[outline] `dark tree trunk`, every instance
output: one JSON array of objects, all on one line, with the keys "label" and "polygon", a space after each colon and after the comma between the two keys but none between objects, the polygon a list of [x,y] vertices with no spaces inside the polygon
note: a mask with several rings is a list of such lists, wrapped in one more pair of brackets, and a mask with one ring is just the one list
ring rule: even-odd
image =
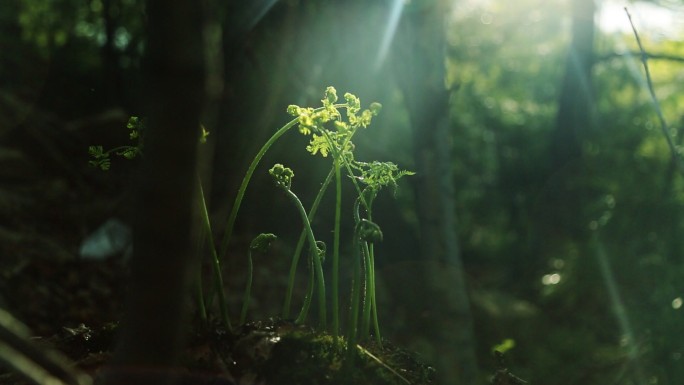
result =
[{"label": "dark tree trunk", "polygon": [[595,5],[593,0],[572,0],[572,33],[571,44],[566,61],[565,73],[559,98],[556,125],[551,144],[551,157],[554,170],[581,157],[581,134],[591,128],[592,120],[593,96],[591,81],[591,69],[593,64],[594,34],[595,25],[594,21]]},{"label": "dark tree trunk", "polygon": [[571,41],[566,60],[565,71],[560,90],[555,128],[550,138],[550,173],[546,185],[546,197],[543,208],[540,212],[542,222],[540,228],[544,245],[553,247],[555,241],[569,238],[581,238],[586,230],[585,218],[578,220],[578,215],[583,215],[585,203],[591,199],[589,190],[580,186],[578,177],[582,176],[585,180],[590,170],[584,166],[582,154],[582,144],[587,138],[595,122],[594,105],[591,76],[593,62],[594,36],[594,18],[595,6],[593,0],[570,0],[572,16]]},{"label": "dark tree trunk", "polygon": [[149,121],[146,141],[144,170],[140,181],[134,238],[134,255],[131,262],[132,276],[129,301],[119,341],[110,366],[105,372],[105,381],[109,384],[172,384],[174,368],[177,364],[187,326],[189,287],[196,263],[192,255],[192,245],[194,240],[193,201],[196,183],[196,150],[199,134],[199,118],[203,99],[205,74],[202,33],[201,3],[189,0],[149,0],[147,11],[149,26],[146,59],[147,94]]},{"label": "dark tree trunk", "polygon": [[103,46],[101,55],[103,63],[102,64],[104,79],[104,84],[106,101],[110,103],[117,104],[121,103],[122,99],[122,78],[120,68],[118,62],[119,58],[114,46],[116,22],[112,15],[112,5],[113,0],[102,0],[102,14],[105,32],[105,42]]},{"label": "dark tree trunk", "polygon": [[439,384],[471,384],[477,381],[477,366],[470,308],[459,246],[454,199],[455,192],[452,171],[452,134],[449,127],[449,92],[444,86],[444,6],[436,1],[434,6],[418,10],[408,10],[400,24],[395,47],[397,51],[397,79],[405,97],[413,131],[414,154],[416,163],[415,192],[420,229],[420,251],[421,265],[425,267],[421,273],[423,295],[431,300],[425,302],[423,331],[428,331],[429,337],[438,355],[432,358],[437,368],[437,379]]}]

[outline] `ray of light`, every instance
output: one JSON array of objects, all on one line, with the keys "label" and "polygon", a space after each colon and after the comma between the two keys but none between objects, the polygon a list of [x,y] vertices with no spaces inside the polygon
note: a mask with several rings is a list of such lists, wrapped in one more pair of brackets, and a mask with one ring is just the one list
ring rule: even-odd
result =
[{"label": "ray of light", "polygon": [[258,1],[248,2],[252,5],[247,9],[248,25],[247,23],[248,30],[251,29],[259,23],[259,22],[267,13],[273,6],[276,2],[276,0],[264,0],[262,1]]},{"label": "ray of light", "polygon": [[638,384],[646,384],[645,377],[639,359],[638,350],[632,326],[614,276],[612,267],[602,242],[600,240],[596,230],[595,230],[592,238],[595,254],[604,283],[606,287],[613,311],[617,321],[619,329],[623,336],[629,359],[634,366],[635,382]]},{"label": "ray of light", "polygon": [[395,35],[396,31],[404,6],[404,0],[393,0],[393,1],[388,20],[383,36],[376,60],[375,65],[375,70],[379,71],[386,58],[391,44]]}]

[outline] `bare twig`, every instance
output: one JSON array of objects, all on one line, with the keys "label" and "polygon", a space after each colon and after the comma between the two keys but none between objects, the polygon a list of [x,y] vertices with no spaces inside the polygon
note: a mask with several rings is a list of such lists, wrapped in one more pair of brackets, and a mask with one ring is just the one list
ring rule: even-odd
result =
[{"label": "bare twig", "polygon": [[622,59],[625,57],[637,56],[641,56],[646,55],[648,60],[657,60],[684,63],[684,56],[673,55],[661,53],[649,53],[641,52],[627,51],[625,52],[614,52],[608,53],[601,55],[596,56],[593,63],[599,63],[615,59]]},{"label": "bare twig", "polygon": [[666,139],[671,152],[673,160],[679,169],[680,172],[684,173],[684,165],[681,158],[678,153],[676,146],[668,130],[668,126],[654,90],[652,81],[647,61],[648,61],[648,55],[644,49],[637,31],[627,7],[624,8],[635,36],[639,48],[641,59],[645,72],[648,88],[661,125],[661,129]]}]

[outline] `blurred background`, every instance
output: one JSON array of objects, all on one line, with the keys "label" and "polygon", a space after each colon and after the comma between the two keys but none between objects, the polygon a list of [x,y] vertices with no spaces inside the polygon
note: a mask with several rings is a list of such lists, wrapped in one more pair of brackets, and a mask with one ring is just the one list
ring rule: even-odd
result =
[{"label": "blurred background", "polygon": [[[373,215],[386,237],[376,249],[380,325],[386,339],[417,352],[423,360],[437,366],[439,384],[485,383],[495,368],[492,348],[504,349],[512,372],[533,384],[684,384],[684,169],[680,162],[684,117],[684,3],[677,0],[642,2],[575,0],[400,0],[354,1],[289,0],[227,1],[206,0],[205,50],[209,71],[204,123],[210,133],[200,164],[216,233],[220,235],[238,187],[253,156],[274,131],[291,119],[285,111],[289,104],[318,107],[327,85],[360,96],[363,108],[375,100],[384,107],[369,129],[355,136],[356,159],[390,161],[417,174],[401,179],[396,193],[382,192]],[[126,225],[134,215],[127,204],[138,162],[115,158],[107,174],[88,167],[88,145],[112,147],[129,144],[126,123],[130,115],[145,116],[146,106],[142,71],[146,21],[144,3],[132,0],[21,0],[0,2],[0,268],[2,275],[0,302],[41,334],[83,322],[105,322],[118,318],[119,268],[126,253]],[[280,238],[269,255],[255,262],[252,318],[279,315],[290,259],[300,228],[296,211],[270,181],[265,171],[278,161],[295,170],[293,189],[308,208],[330,168],[330,160],[306,153],[307,138],[292,131],[270,150],[256,173],[239,218],[226,271],[234,312],[239,308],[247,244],[260,232],[275,232]],[[84,243],[115,218],[117,235],[108,260],[83,254]],[[648,56],[655,94],[668,126],[663,131],[649,90],[636,40],[623,7],[628,7]],[[329,192],[313,225],[320,239],[332,245],[333,193]],[[351,250],[353,188],[346,185],[343,206],[343,258]]]}]

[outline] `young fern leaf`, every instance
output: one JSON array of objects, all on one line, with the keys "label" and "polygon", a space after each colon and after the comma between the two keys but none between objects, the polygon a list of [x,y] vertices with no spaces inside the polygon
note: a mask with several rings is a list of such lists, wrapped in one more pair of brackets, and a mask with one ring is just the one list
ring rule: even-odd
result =
[{"label": "young fern leaf", "polygon": [[313,155],[315,155],[320,152],[323,157],[327,157],[330,150],[330,146],[325,136],[313,134],[310,143],[306,148],[307,151]]},{"label": "young fern leaf", "polygon": [[91,166],[99,168],[104,171],[108,171],[111,165],[111,162],[109,158],[109,152],[105,152],[102,146],[89,146],[88,151],[89,154],[93,159],[88,162]]},{"label": "young fern leaf", "polygon": [[391,162],[384,162],[374,161],[369,163],[356,161],[351,163],[354,168],[361,172],[361,175],[356,178],[371,189],[378,192],[382,187],[389,186],[394,193],[397,187],[397,180],[404,176],[411,175],[415,175],[415,172],[404,170],[400,170],[397,165]]}]

